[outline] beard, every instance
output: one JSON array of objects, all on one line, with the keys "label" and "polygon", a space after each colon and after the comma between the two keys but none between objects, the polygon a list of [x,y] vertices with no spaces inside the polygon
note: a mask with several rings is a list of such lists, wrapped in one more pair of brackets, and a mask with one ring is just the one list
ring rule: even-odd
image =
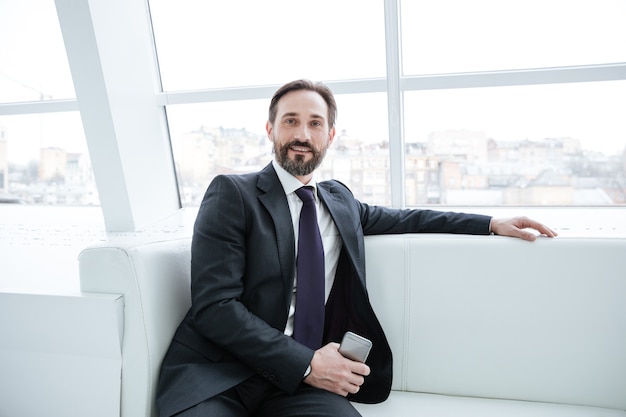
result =
[{"label": "beard", "polygon": [[[277,161],[281,167],[294,176],[305,176],[311,174],[321,163],[325,156],[328,146],[321,149],[316,149],[307,142],[294,141],[280,146],[274,137],[274,145],[273,150],[276,156]],[[305,155],[296,155],[293,160],[289,158],[288,153],[290,146],[306,147],[311,151],[312,157],[307,162],[305,159]]]}]

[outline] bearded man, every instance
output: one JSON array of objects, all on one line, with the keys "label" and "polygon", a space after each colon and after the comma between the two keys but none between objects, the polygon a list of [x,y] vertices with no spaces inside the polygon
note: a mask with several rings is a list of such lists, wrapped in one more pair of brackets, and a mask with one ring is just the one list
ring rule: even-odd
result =
[{"label": "bearded man", "polygon": [[[369,302],[365,278],[364,236],[373,234],[436,233],[498,234],[534,240],[536,236],[523,228],[532,228],[550,237],[556,234],[544,225],[524,217],[496,219],[487,216],[427,210],[404,210],[373,206],[358,201],[346,186],[337,181],[316,181],[314,174],[335,137],[336,104],[332,92],[322,84],[298,79],[279,88],[271,100],[266,131],[273,145],[275,159],[258,173],[217,176],[207,189],[195,223],[192,244],[191,277],[192,306],[177,330],[162,365],[157,394],[157,406],[161,417],[262,416],[360,416],[350,401],[373,403],[384,401],[391,390],[392,355],[384,333]],[[338,342],[347,330],[371,340],[373,347],[365,364],[340,355]],[[299,228],[305,205],[312,219],[313,229]],[[318,244],[311,246],[299,246],[310,237]],[[309,278],[310,271],[318,271],[317,277]]]}]

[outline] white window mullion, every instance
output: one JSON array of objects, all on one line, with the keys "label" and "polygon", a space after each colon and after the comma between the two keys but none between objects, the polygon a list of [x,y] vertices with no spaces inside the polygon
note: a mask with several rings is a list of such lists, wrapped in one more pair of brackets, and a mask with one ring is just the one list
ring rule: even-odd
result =
[{"label": "white window mullion", "polygon": [[[230,88],[211,89],[187,91],[170,91],[159,93],[157,99],[160,105],[169,105],[212,102],[263,99],[271,98],[280,85],[269,85],[265,86],[257,86]],[[331,81],[323,82],[336,94],[352,94],[365,93],[386,92],[387,85],[385,78],[376,78],[374,79],[357,79],[338,81]]]},{"label": "white window mullion", "polygon": [[626,63],[614,63],[614,64],[561,67],[515,70],[490,71],[469,73],[446,74],[404,77],[401,81],[402,91],[417,90],[494,87],[509,86],[565,83],[622,80],[626,79]]},{"label": "white window mullion", "polygon": [[0,115],[36,114],[74,111],[78,111],[78,104],[76,99],[63,99],[61,100],[55,100],[39,101],[25,102],[3,103],[0,104]]},{"label": "white window mullion", "polygon": [[385,0],[385,28],[387,83],[389,134],[391,197],[391,206],[398,208],[405,207],[405,194],[404,179],[405,175],[404,152],[403,117],[402,93],[400,88],[401,74],[400,37],[399,0]]}]

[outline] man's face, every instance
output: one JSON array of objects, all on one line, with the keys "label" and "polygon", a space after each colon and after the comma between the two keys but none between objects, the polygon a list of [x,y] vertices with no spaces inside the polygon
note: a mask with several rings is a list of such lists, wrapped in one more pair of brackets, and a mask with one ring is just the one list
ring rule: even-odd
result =
[{"label": "man's face", "polygon": [[273,124],[267,123],[266,127],[269,137],[273,144],[277,162],[287,171],[305,182],[309,180],[313,172],[323,160],[327,150],[334,138],[335,130],[328,125],[328,108],[325,101],[318,93],[307,90],[299,90],[288,93],[280,99],[277,105],[276,119]]}]

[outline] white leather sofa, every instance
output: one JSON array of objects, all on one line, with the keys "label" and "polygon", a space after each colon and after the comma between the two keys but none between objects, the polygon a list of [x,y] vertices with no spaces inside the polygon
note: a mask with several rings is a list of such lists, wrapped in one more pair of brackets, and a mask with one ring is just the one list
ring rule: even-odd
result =
[{"label": "white leather sofa", "polygon": [[[386,331],[394,354],[394,388],[388,401],[375,405],[355,404],[364,416],[492,417],[570,417],[603,417],[626,416],[626,239],[539,238],[535,243],[495,236],[399,235],[366,237],[368,287],[373,304]],[[160,361],[179,322],[189,306],[189,237],[145,242],[102,243],[83,250],[79,258],[82,292],[122,294],[125,308],[122,350],[121,417],[154,417],[153,399]]]}]

